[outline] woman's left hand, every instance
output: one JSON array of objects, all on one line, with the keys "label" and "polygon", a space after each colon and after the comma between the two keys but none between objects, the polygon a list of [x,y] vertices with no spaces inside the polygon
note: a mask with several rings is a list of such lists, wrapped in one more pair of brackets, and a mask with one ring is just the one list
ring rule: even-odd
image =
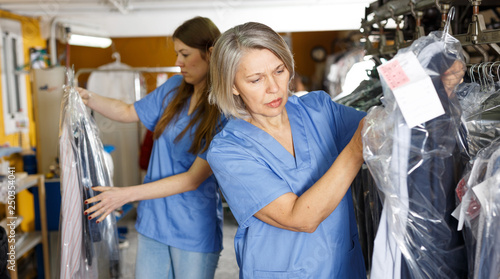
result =
[{"label": "woman's left hand", "polygon": [[87,204],[97,203],[92,206],[83,212],[86,215],[88,215],[88,219],[90,220],[100,216],[96,223],[102,222],[109,214],[129,201],[128,187],[106,187],[98,186],[96,187],[92,187],[92,190],[102,193],[84,201]]},{"label": "woman's left hand", "polygon": [[449,69],[445,71],[441,77],[446,93],[450,96],[452,95],[455,88],[455,87],[463,81],[463,77],[465,74],[465,69],[466,69],[464,64],[462,61],[456,60]]}]

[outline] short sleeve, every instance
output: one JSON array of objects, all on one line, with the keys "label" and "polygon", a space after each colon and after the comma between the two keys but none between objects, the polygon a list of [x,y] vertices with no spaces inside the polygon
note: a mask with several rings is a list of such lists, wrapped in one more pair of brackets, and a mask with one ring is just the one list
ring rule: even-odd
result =
[{"label": "short sleeve", "polygon": [[140,100],[134,103],[134,106],[138,116],[141,121],[148,130],[153,131],[157,123],[168,103],[173,97],[182,80],[182,76],[176,75],[169,79],[163,84],[150,93]]},{"label": "short sleeve", "polygon": [[[228,120],[223,114],[220,114],[220,119],[218,125],[217,129],[216,127],[216,132],[217,132],[221,131],[224,127]],[[207,161],[207,157],[208,151],[210,149],[206,148],[208,149],[204,151],[206,152],[200,153],[197,156]]]},{"label": "short sleeve", "polygon": [[354,108],[339,104],[333,101],[327,93],[323,91],[314,91],[301,97],[302,102],[312,110],[317,110],[322,116],[327,117],[328,124],[334,133],[333,135],[338,146],[342,149],[348,144],[357,129],[362,118],[366,116],[366,112],[356,110]]},{"label": "short sleeve", "polygon": [[228,141],[214,139],[208,153],[208,161],[221,188],[223,194],[240,226],[247,227],[252,223],[252,216],[261,209],[277,198],[288,192],[292,192],[288,184],[267,165],[265,164],[264,160],[259,160],[258,157],[252,155],[252,148],[245,148],[245,145],[237,145]]}]

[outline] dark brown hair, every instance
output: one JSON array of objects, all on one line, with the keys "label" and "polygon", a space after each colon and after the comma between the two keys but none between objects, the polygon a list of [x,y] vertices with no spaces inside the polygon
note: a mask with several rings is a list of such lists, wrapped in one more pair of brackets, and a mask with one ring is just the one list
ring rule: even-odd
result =
[{"label": "dark brown hair", "polygon": [[[189,151],[194,154],[206,151],[213,137],[220,128],[218,125],[220,117],[220,112],[216,106],[209,104],[208,100],[209,80],[209,73],[207,72],[206,84],[202,95],[196,105],[196,109],[192,118],[186,128],[176,137],[176,141],[180,140],[185,134],[190,129],[196,124],[199,123],[195,132],[193,141]],[[176,29],[172,37],[181,41],[188,46],[199,50],[202,58],[206,59],[209,49],[214,45],[216,40],[220,36],[220,32],[216,26],[210,19],[202,17],[196,17],[186,21]],[[177,93],[167,106],[163,114],[159,120],[155,128],[153,138],[158,139],[169,124],[177,119],[180,113],[186,105],[190,97],[194,92],[194,86],[185,82],[184,78],[177,89]]]}]

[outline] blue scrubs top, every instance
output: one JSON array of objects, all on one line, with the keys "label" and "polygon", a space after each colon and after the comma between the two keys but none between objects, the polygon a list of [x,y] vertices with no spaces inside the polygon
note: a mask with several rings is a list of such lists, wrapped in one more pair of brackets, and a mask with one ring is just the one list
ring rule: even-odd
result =
[{"label": "blue scrubs top", "polygon": [[293,96],[289,97],[286,107],[291,127],[295,152],[295,158],[286,149],[267,133],[242,119],[230,119],[225,127],[212,141],[208,154],[208,159],[231,210],[238,222],[239,226],[235,239],[235,248],[240,269],[240,278],[350,278],[366,278],[365,266],[359,242],[351,191],[349,190],[332,214],[322,222],[314,233],[296,232],[278,228],[265,223],[253,216],[257,212],[272,201],[286,193],[292,192],[300,196],[325,174],[339,154],[348,143],[365,113],[333,102],[327,93],[321,91],[316,91],[300,97]]},{"label": "blue scrubs top", "polygon": [[[222,205],[218,185],[213,175],[200,185],[198,189],[164,198],[141,201],[138,205],[136,227],[137,231],[143,235],[170,246],[189,251],[206,253],[220,251],[222,247]],[[185,172],[190,168],[197,156],[206,160],[206,153],[195,155],[188,152],[194,138],[194,127],[184,135],[182,139],[175,143],[175,139],[179,133],[183,131],[191,119],[188,115],[188,106],[186,106],[175,123],[167,126],[160,138],[154,141],[149,165],[144,183],[158,180],[166,177]],[[167,105],[173,98],[182,80],[182,76],[178,75],[170,78],[162,85],[134,104],[137,113],[141,121],[149,130],[153,131]]]}]

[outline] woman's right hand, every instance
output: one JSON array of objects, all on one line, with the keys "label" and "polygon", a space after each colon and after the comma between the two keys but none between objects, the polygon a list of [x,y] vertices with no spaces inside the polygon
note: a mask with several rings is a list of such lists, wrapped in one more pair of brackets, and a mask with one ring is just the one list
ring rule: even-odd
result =
[{"label": "woman's right hand", "polygon": [[83,101],[85,105],[89,106],[89,102],[93,94],[96,94],[85,89],[80,87],[76,87],[76,89]]},{"label": "woman's right hand", "polygon": [[92,191],[93,190],[101,193],[86,200],[85,203],[88,204],[93,204],[91,207],[84,211],[84,214],[87,215],[89,220],[99,217],[97,223],[101,222],[111,213],[116,209],[131,201],[129,191],[130,187],[106,187],[98,186],[96,187],[92,187]]},{"label": "woman's right hand", "polygon": [[92,92],[80,87],[76,87],[77,91],[81,97],[84,104],[93,110],[112,120],[127,123],[136,122],[140,120],[135,109],[134,104],[128,104],[118,99],[108,97]]}]

